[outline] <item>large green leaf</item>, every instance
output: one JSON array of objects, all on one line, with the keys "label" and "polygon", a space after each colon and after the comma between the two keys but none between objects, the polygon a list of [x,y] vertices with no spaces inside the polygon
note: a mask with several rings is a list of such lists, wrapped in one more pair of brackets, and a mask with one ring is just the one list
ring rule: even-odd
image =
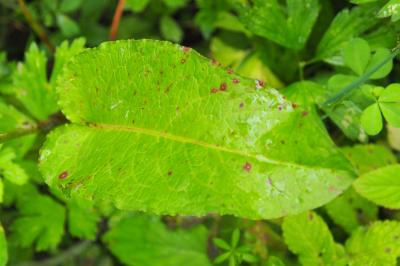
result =
[{"label": "large green leaf", "polygon": [[8,258],[7,249],[7,244],[3,227],[0,224],[0,266],[5,266],[7,262]]},{"label": "large green leaf", "polygon": [[400,255],[400,223],[396,221],[380,221],[372,224],[368,227],[361,227],[357,230],[353,232],[352,236],[346,241],[346,249],[349,255],[349,266],[370,265],[377,265],[393,266],[397,265],[396,260]]},{"label": "large green leaf", "polygon": [[254,218],[270,218],[298,212],[319,206],[331,200],[349,186],[353,176],[351,166],[330,140],[320,121],[303,109],[295,108],[274,89],[263,89],[261,82],[240,77],[220,67],[190,49],[166,42],[143,40],[108,43],[80,54],[65,68],[58,87],[61,108],[68,119],[74,123],[52,132],[41,152],[41,170],[47,183],[53,187],[58,187],[67,194],[75,193],[88,198],[99,198],[112,200],[118,208],[148,211],[160,214],[182,214],[201,215],[211,212]]},{"label": "large green leaf", "polygon": [[166,266],[186,265],[197,266],[207,266],[211,264],[207,256],[207,231],[202,225],[187,231],[180,229],[173,231],[167,230],[158,217],[154,217],[134,215],[121,218],[111,224],[111,229],[103,236],[103,240],[107,245],[113,254],[122,262],[128,265],[143,265]]},{"label": "large green leaf", "polygon": [[299,255],[299,259],[302,265],[345,265],[343,259],[344,251],[343,247],[335,243],[333,237],[323,219],[313,212],[306,212],[295,216],[290,216],[285,218],[282,227],[285,240],[290,250]]},{"label": "large green leaf", "polygon": [[287,7],[282,7],[280,3],[276,0],[271,0],[267,1],[263,0],[255,0],[252,7],[248,7],[244,8],[240,16],[242,23],[257,35],[267,38],[279,44],[292,49],[298,50],[302,48],[306,42],[318,15],[320,7],[317,0],[287,0]]},{"label": "large green leaf", "polygon": [[358,178],[354,183],[355,188],[361,195],[375,203],[384,206],[388,208],[400,208],[400,167],[399,163],[394,165],[390,165],[365,174]]}]

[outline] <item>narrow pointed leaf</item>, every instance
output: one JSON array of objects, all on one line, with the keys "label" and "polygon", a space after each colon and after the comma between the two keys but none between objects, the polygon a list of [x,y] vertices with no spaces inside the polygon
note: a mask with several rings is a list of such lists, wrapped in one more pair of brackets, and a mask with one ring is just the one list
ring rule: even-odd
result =
[{"label": "narrow pointed leaf", "polygon": [[119,209],[140,210],[163,214],[180,214],[203,215],[210,212],[215,212],[251,218],[270,218],[298,212],[319,206],[331,200],[344,190],[351,182],[353,175],[351,166],[330,140],[320,121],[301,108],[294,109],[276,90],[264,88],[260,82],[240,77],[214,64],[190,49],[166,42],[143,40],[108,43],[80,54],[66,67],[59,81],[58,90],[62,111],[73,124],[58,129],[51,134],[41,152],[41,170],[48,185],[58,187],[67,194],[75,193],[87,198],[99,198],[112,200]]}]

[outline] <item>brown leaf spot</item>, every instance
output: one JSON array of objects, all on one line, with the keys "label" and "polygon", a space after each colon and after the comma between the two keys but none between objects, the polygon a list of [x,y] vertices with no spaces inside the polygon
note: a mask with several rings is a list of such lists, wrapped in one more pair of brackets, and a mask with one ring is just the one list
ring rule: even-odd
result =
[{"label": "brown leaf spot", "polygon": [[183,52],[187,53],[188,52],[192,49],[190,47],[182,46],[182,48]]},{"label": "brown leaf spot", "polygon": [[181,59],[180,63],[183,64],[187,63],[186,62],[186,59],[182,58],[184,59]]},{"label": "brown leaf spot", "polygon": [[235,84],[238,84],[240,82],[239,79],[235,78],[231,81]]},{"label": "brown leaf spot", "polygon": [[226,91],[227,89],[227,84],[226,83],[222,83],[220,86],[220,91]]},{"label": "brown leaf spot", "polygon": [[211,93],[217,93],[218,92],[217,88],[212,88],[211,91]]},{"label": "brown leaf spot", "polygon": [[250,172],[252,168],[252,165],[248,162],[246,162],[243,166],[243,170],[247,171],[245,172]]},{"label": "brown leaf spot", "polygon": [[232,69],[228,69],[226,70],[228,74],[233,74],[233,70]]},{"label": "brown leaf spot", "polygon": [[169,170],[167,174],[168,176],[172,176],[173,173],[172,170]]},{"label": "brown leaf spot", "polygon": [[68,177],[68,172],[67,171],[63,171],[58,177],[61,181],[62,180]]},{"label": "brown leaf spot", "polygon": [[313,220],[314,216],[312,212],[309,212],[308,217],[309,220]]},{"label": "brown leaf spot", "polygon": [[302,114],[303,117],[305,117],[309,115],[309,112],[307,111],[303,111]]}]

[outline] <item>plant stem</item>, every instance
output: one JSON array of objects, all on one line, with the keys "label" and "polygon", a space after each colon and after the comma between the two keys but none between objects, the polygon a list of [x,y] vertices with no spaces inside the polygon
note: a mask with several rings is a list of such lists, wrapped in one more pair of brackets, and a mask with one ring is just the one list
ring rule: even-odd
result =
[{"label": "plant stem", "polygon": [[109,36],[109,40],[115,40],[117,36],[120,20],[123,10],[125,4],[125,0],[119,0],[115,11],[111,27]]},{"label": "plant stem", "polygon": [[60,265],[64,262],[73,258],[79,255],[89,248],[93,243],[92,241],[83,241],[79,243],[53,257],[51,257],[47,259],[35,262],[23,262],[16,265],[18,266],[45,266]]},{"label": "plant stem", "polygon": [[357,88],[370,78],[369,77],[377,71],[387,63],[398,55],[400,51],[400,44],[393,49],[392,53],[383,60],[378,64],[373,67],[353,82],[334,95],[323,103],[322,106],[326,106],[336,102],[340,100],[346,95],[353,90]]},{"label": "plant stem", "polygon": [[13,131],[6,133],[0,133],[0,143],[3,143],[9,140],[21,137],[27,135],[35,133],[39,131],[46,132],[50,131],[54,127],[64,123],[67,122],[61,113],[57,113],[53,115],[47,120],[43,121],[36,124],[32,124],[28,126],[23,128],[19,128]]},{"label": "plant stem", "polygon": [[55,50],[54,46],[50,42],[45,30],[44,29],[34,18],[31,14],[24,0],[18,0],[18,3],[22,13],[30,26],[33,30],[38,36],[41,40],[48,48],[53,54]]}]

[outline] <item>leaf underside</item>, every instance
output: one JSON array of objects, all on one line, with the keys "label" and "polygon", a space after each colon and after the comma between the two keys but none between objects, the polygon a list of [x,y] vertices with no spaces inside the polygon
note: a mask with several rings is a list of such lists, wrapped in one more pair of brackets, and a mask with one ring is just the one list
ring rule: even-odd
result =
[{"label": "leaf underside", "polygon": [[113,201],[119,209],[146,211],[161,214],[172,214],[202,215],[212,212],[252,218],[272,218],[302,211],[320,206],[334,198],[350,185],[353,177],[351,166],[334,145],[318,119],[301,108],[295,108],[275,90],[262,88],[262,83],[233,74],[188,48],[165,42],[149,40],[108,42],[97,48],[87,50],[74,58],[64,69],[58,82],[59,105],[72,124],[62,127],[51,133],[41,152],[41,170],[48,184],[59,188],[66,194],[74,193],[89,199],[103,198]]}]

